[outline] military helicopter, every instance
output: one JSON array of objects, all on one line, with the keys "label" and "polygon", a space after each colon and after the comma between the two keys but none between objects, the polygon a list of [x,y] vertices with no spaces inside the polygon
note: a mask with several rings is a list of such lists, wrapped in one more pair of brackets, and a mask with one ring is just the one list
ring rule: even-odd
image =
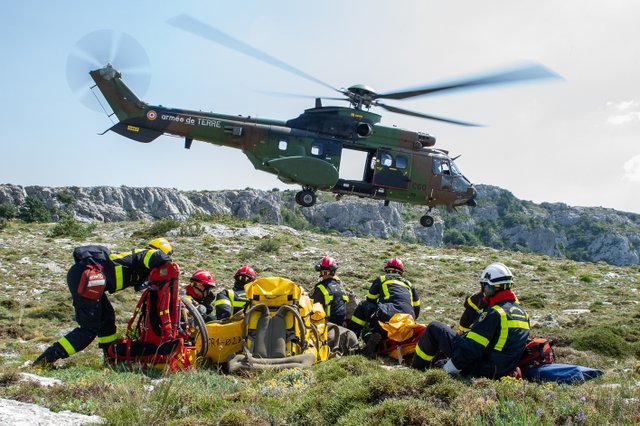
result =
[{"label": "military helicopter", "polygon": [[[237,51],[338,92],[342,97],[315,98],[315,105],[295,118],[284,121],[235,116],[150,105],[138,99],[123,81],[121,73],[109,64],[88,73],[108,103],[119,122],[108,129],[132,140],[148,143],[165,134],[183,137],[186,150],[196,140],[242,150],[256,169],[276,175],[283,183],[302,185],[294,198],[302,207],[312,207],[316,202],[316,191],[331,191],[338,198],[347,195],[383,200],[386,206],[391,201],[427,206],[429,213],[434,206],[445,206],[450,212],[459,206],[475,206],[476,189],[462,173],[446,150],[433,148],[437,140],[430,134],[380,125],[381,116],[369,110],[374,106],[395,113],[471,127],[477,124],[412,111],[386,104],[381,100],[399,100],[441,92],[529,80],[558,77],[542,65],[528,64],[479,77],[456,80],[445,84],[425,86],[409,90],[378,93],[370,87],[360,84],[338,89],[226,34],[190,16],[180,15],[167,21],[173,26]],[[361,177],[357,179],[340,179],[341,160],[347,152],[358,153],[363,160]],[[349,101],[349,107],[324,106],[321,99]],[[433,217],[426,214],[419,219],[422,226],[429,227],[434,223]]]}]

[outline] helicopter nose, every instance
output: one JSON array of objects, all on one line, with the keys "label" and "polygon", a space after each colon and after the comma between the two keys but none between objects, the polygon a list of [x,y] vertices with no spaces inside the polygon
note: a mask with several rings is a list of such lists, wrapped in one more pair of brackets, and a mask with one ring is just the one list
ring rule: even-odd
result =
[{"label": "helicopter nose", "polygon": [[467,190],[467,194],[469,197],[468,201],[466,203],[467,207],[468,206],[474,207],[478,205],[475,199],[477,195],[477,190],[472,186],[470,186]]}]

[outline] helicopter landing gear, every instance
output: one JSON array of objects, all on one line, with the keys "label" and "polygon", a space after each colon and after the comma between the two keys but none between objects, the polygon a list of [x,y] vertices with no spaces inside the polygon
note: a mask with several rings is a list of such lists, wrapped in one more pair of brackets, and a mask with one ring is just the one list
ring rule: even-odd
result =
[{"label": "helicopter landing gear", "polygon": [[310,189],[306,188],[299,192],[295,196],[295,201],[300,205],[304,207],[309,207],[313,206],[316,202],[317,198],[315,192]]},{"label": "helicopter landing gear", "polygon": [[433,226],[434,222],[434,218],[432,216],[428,215],[425,215],[420,218],[420,224],[424,227],[429,227]]}]

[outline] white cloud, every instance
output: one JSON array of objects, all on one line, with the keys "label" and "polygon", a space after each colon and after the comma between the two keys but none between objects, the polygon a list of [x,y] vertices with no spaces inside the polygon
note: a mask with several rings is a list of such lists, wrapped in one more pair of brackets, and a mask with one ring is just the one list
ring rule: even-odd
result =
[{"label": "white cloud", "polygon": [[609,116],[607,119],[608,123],[615,126],[625,124],[631,122],[640,121],[640,102],[633,100],[627,100],[629,101],[613,102],[606,102],[607,109],[614,111],[614,115]]},{"label": "white cloud", "polygon": [[632,182],[640,183],[640,155],[636,155],[624,163],[624,170],[626,179]]}]

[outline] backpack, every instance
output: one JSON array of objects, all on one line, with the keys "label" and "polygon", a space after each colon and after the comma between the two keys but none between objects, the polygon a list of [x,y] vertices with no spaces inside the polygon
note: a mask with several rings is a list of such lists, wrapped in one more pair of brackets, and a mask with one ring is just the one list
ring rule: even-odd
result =
[{"label": "backpack", "polygon": [[518,365],[521,368],[533,368],[542,365],[554,363],[556,358],[552,346],[555,342],[555,340],[543,338],[533,338],[528,340],[521,359]]},{"label": "backpack", "polygon": [[246,312],[242,324],[242,353],[228,359],[228,371],[233,372],[243,369],[256,370],[277,369],[310,366],[314,363],[326,360],[331,356],[331,348],[337,346],[338,336],[334,334],[336,342],[329,342],[329,327],[326,322],[324,310],[320,304],[313,304],[307,293],[297,284],[285,278],[277,277],[257,279],[245,287],[247,297],[250,306]]},{"label": "backpack", "polygon": [[124,341],[117,341],[108,347],[107,356],[113,361],[135,362],[142,365],[164,368],[174,371],[194,367],[198,353],[206,353],[208,349],[208,336],[204,322],[198,312],[186,298],[179,295],[179,266],[175,263],[169,263],[151,270],[147,287],[143,292],[132,317],[128,322],[127,337]]},{"label": "backpack", "polygon": [[85,265],[95,265],[109,260],[109,255],[112,253],[109,249],[103,246],[95,245],[88,245],[86,246],[80,246],[75,248],[73,252],[73,258],[76,263],[81,263]]}]

